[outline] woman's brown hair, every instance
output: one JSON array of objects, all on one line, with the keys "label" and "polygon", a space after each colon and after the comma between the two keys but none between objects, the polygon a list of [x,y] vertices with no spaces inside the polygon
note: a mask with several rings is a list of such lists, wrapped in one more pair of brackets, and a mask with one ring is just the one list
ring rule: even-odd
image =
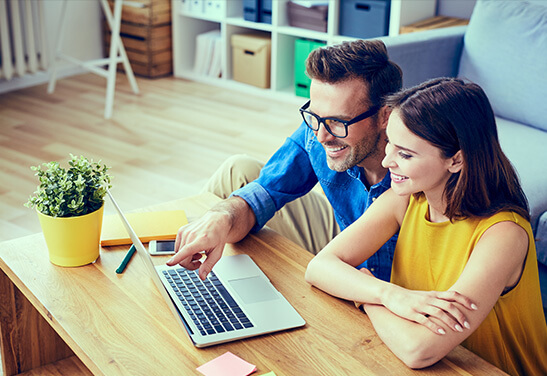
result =
[{"label": "woman's brown hair", "polygon": [[485,93],[479,85],[454,78],[441,78],[431,80],[409,89],[404,90],[387,98],[385,103],[398,113],[406,127],[412,132],[440,149],[445,158],[451,158],[461,149],[463,161],[462,169],[450,177],[445,187],[444,194],[447,204],[445,215],[452,220],[474,216],[490,216],[501,211],[514,211],[529,221],[529,210],[527,201],[520,184],[517,174],[512,165],[501,149],[499,142],[493,110]]}]

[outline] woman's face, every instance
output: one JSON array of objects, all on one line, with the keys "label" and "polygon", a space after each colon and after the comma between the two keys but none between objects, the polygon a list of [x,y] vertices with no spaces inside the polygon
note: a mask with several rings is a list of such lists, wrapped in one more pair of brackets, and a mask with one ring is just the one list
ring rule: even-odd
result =
[{"label": "woman's face", "polygon": [[386,147],[386,155],[381,164],[390,170],[391,178],[391,188],[399,195],[408,195],[419,192],[424,192],[429,199],[435,197],[441,200],[445,185],[452,173],[448,170],[453,164],[453,158],[444,159],[440,149],[411,132],[402,121],[397,110],[390,114],[386,131],[388,141]]}]

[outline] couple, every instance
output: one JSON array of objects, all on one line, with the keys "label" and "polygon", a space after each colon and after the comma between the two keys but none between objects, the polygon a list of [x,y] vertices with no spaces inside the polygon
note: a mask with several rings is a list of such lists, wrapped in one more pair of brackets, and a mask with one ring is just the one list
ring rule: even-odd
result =
[{"label": "couple", "polygon": [[[392,352],[413,369],[432,365],[461,344],[510,374],[547,374],[547,329],[542,309],[534,241],[529,221],[528,205],[515,172],[499,146],[494,115],[484,92],[477,85],[457,79],[435,79],[401,92],[401,70],[390,60],[381,41],[356,41],[313,51],[307,61],[307,73],[311,78],[311,100],[300,109],[304,122],[263,168],[259,163],[243,158],[227,163],[205,188],[224,197],[234,193],[199,220],[179,230],[176,247],[180,251],[167,263],[200,270],[200,277],[204,279],[221,255],[225,243],[237,241],[266,224],[317,255],[308,266],[305,280],[331,294],[352,301],[368,315],[376,331]],[[319,181],[324,194],[312,190]],[[200,251],[205,251],[207,258],[202,264]]]}]

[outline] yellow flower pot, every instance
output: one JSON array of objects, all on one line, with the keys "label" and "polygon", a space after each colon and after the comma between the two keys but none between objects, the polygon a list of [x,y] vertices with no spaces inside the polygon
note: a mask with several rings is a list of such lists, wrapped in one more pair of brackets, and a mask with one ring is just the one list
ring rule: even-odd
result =
[{"label": "yellow flower pot", "polygon": [[66,267],[73,267],[85,265],[93,262],[99,257],[100,249],[100,238],[102,225],[104,205],[100,209],[86,215],[73,217],[53,217],[45,215],[37,211],[40,222],[48,249],[50,261],[56,265]]}]

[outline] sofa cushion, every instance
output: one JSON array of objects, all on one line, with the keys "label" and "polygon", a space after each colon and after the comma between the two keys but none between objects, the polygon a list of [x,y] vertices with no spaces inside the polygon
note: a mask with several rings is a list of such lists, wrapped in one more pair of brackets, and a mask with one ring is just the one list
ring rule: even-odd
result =
[{"label": "sofa cushion", "polygon": [[[475,6],[464,39],[464,44],[458,76],[462,78],[466,78],[480,85],[488,95],[496,115],[543,129],[547,131],[547,6],[523,1],[479,0]],[[518,137],[523,140],[530,141],[528,138]]]},{"label": "sofa cushion", "polygon": [[502,149],[515,168],[519,176],[522,187],[527,197],[531,211],[531,224],[535,231],[537,227],[538,219],[541,214],[547,211],[547,196],[546,192],[547,182],[547,174],[545,174],[545,163],[547,160],[547,132],[542,130],[524,126],[519,123],[498,117],[496,119],[499,139]]}]

